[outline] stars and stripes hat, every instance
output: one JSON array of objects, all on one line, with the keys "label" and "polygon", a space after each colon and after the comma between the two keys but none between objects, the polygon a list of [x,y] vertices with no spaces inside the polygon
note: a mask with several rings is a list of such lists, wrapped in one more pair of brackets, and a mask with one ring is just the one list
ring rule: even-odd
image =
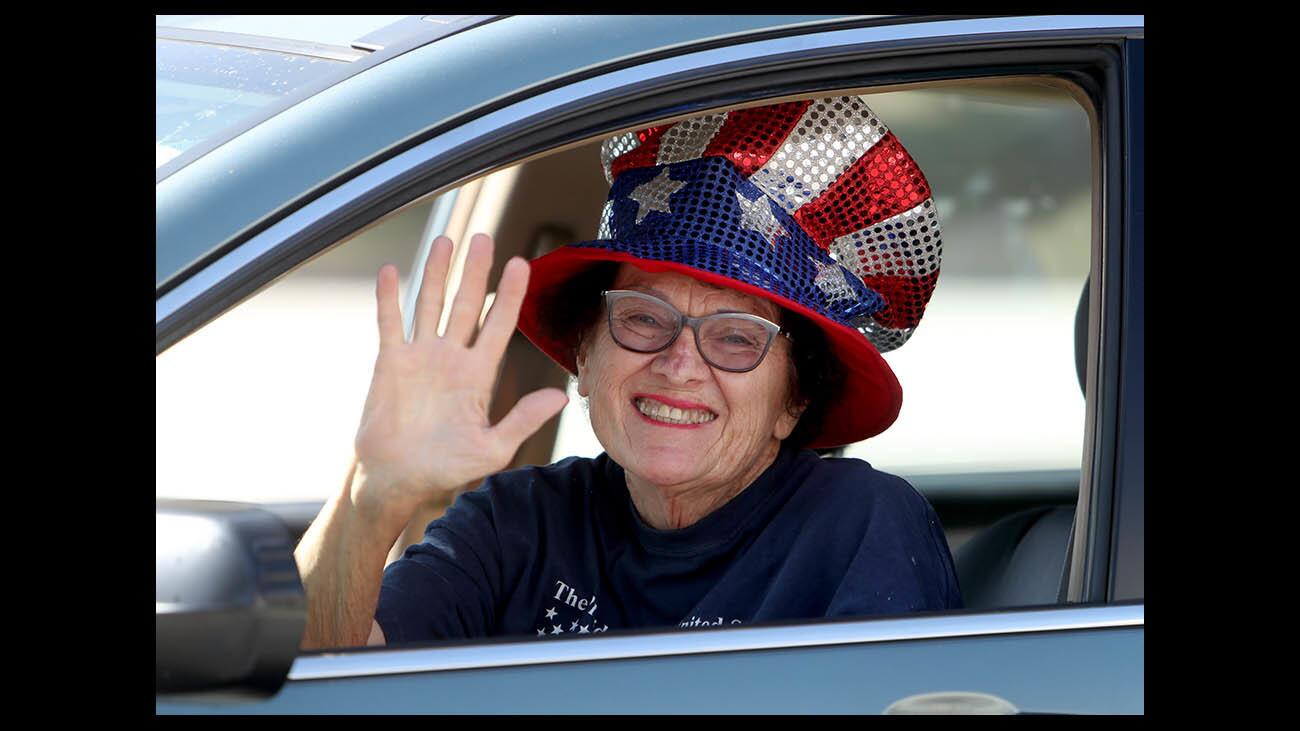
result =
[{"label": "stars and stripes hat", "polygon": [[901,385],[880,354],[901,346],[917,327],[937,280],[941,254],[939,223],[927,179],[904,147],[858,96],[841,96],[790,102],[710,114],[614,136],[603,143],[600,155],[611,189],[601,215],[597,239],[566,245],[531,262],[532,272],[518,327],[529,339],[569,372],[577,372],[572,351],[540,326],[547,316],[539,303],[564,282],[598,261],[628,262],[644,270],[677,272],[772,301],[820,326],[845,371],[843,394],[829,394],[824,426],[810,447],[840,446],[881,433],[896,420],[902,401]]}]

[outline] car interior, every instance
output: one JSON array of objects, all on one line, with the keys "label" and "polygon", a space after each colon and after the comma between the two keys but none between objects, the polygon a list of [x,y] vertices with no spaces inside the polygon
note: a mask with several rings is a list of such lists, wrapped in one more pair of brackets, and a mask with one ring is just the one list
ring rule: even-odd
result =
[{"label": "car interior", "polygon": [[[1079,469],[1037,469],[904,475],[927,496],[942,521],[952,549],[966,607],[971,610],[1056,604],[1064,601],[1065,571],[1079,485]],[[596,139],[539,155],[502,170],[496,170],[458,187],[443,232],[460,245],[475,231],[491,232],[497,243],[497,255],[490,281],[496,281],[505,260],[512,255],[535,258],[565,243],[595,238],[599,212],[609,189],[600,165],[599,144],[606,135],[627,130],[612,130]],[[492,407],[493,419],[499,419],[524,395],[541,387],[566,387],[569,376],[517,332],[502,366]],[[558,420],[553,420],[523,444],[511,467],[548,463],[565,455],[556,455]],[[1088,289],[1086,274],[1080,286],[1073,327],[1074,363],[1082,390],[1087,356]],[[269,505],[301,536],[321,505],[312,501],[288,501]],[[346,268],[351,256],[370,262],[374,257],[342,244],[304,267],[304,271]],[[412,521],[389,555],[395,560],[405,546],[419,541],[426,525],[446,507],[431,504]],[[441,191],[406,206],[404,212],[422,212],[434,205]],[[390,255],[411,257],[410,241],[394,241]],[[372,233],[403,214],[397,212],[371,226]],[[844,450],[825,452],[824,456],[835,456]]]}]

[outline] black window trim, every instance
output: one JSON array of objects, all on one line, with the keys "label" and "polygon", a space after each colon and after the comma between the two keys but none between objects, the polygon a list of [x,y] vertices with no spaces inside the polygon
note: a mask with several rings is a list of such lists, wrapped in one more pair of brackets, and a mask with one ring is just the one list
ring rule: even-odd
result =
[{"label": "black window trim", "polygon": [[1105,594],[1110,602],[1144,598],[1144,345],[1145,338],[1144,285],[1144,91],[1144,38],[1126,40],[1124,51],[1124,168],[1122,175],[1124,212],[1123,220],[1123,329],[1120,340],[1121,381],[1119,387],[1116,423],[1121,426],[1122,441],[1117,444],[1116,467],[1117,493],[1113,507],[1110,569]]}]

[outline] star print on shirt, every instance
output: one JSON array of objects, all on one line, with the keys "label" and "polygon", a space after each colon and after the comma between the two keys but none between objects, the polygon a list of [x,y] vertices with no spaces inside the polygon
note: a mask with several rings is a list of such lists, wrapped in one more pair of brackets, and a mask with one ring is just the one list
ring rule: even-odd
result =
[{"label": "star print on shirt", "polygon": [[581,625],[579,628],[579,633],[589,633],[589,629],[587,625]]},{"label": "star print on shirt", "polygon": [[563,633],[563,628],[559,625],[553,625],[553,628],[551,634],[558,634]]},{"label": "star print on shirt", "polygon": [[685,186],[685,182],[669,179],[669,170],[665,167],[656,177],[636,187],[627,197],[639,204],[635,220],[635,225],[640,225],[643,219],[652,211],[657,211],[671,214],[669,200],[670,196]]},{"label": "star print on shirt", "polygon": [[742,211],[741,226],[754,231],[762,235],[769,245],[774,248],[776,239],[790,235],[775,217],[764,194],[754,201],[750,201],[737,191],[736,196]]},{"label": "star print on shirt", "polygon": [[546,633],[545,629],[540,628],[538,629],[537,630],[537,635],[540,636],[544,636]]},{"label": "star print on shirt", "polygon": [[569,630],[570,632],[578,628],[579,624],[580,623],[576,620],[574,621],[573,621]]},{"label": "star print on shirt", "polygon": [[554,607],[546,609],[545,615],[547,619],[553,619],[557,613]]}]

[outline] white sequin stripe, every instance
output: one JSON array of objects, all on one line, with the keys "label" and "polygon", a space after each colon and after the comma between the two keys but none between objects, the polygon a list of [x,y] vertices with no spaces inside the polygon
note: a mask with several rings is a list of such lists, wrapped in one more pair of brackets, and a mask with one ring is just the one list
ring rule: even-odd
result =
[{"label": "white sequin stripe", "polygon": [[692,160],[700,157],[727,118],[726,112],[684,120],[676,123],[665,132],[660,139],[655,164],[667,164]]},{"label": "white sequin stripe", "polygon": [[[765,165],[753,174],[749,179],[775,201],[783,204],[789,215],[822,193],[851,165],[887,133],[888,129],[857,96],[817,99],[805,112],[791,133]],[[789,176],[794,176],[794,182],[786,182]],[[795,182],[803,184],[796,188]]]},{"label": "white sequin stripe", "polygon": [[640,146],[640,140],[633,131],[608,138],[602,143],[600,152],[602,165],[607,182],[612,185],[612,162],[617,158],[630,152]]},{"label": "white sequin stripe", "polygon": [[889,328],[875,321],[872,317],[868,316],[855,326],[857,330],[867,337],[880,353],[892,351],[903,345],[911,336],[916,328],[910,327],[897,329]]},{"label": "white sequin stripe", "polygon": [[612,218],[613,213],[612,208],[612,201],[606,201],[602,209],[600,220],[598,226],[597,239],[613,239]]},{"label": "white sequin stripe", "polygon": [[836,238],[828,248],[835,260],[859,277],[884,275],[918,277],[928,275],[939,269],[942,251],[940,226],[933,200],[928,198],[913,208],[858,231]]}]

